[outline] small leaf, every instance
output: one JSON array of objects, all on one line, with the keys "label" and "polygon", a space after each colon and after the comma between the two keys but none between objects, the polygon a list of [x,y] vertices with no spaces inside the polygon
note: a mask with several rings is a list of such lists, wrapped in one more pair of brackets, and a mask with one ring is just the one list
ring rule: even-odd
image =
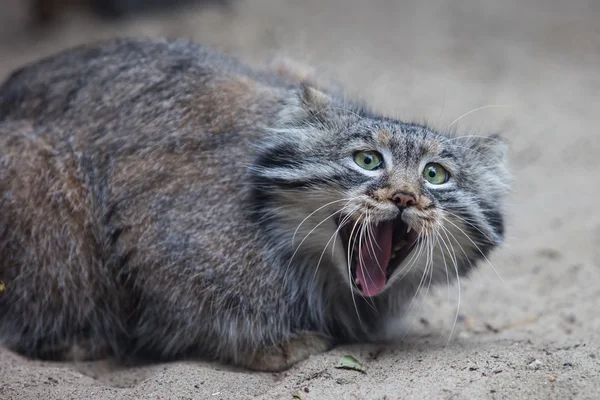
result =
[{"label": "small leaf", "polygon": [[335,368],[342,369],[348,369],[358,371],[363,373],[367,373],[365,368],[357,359],[350,355],[346,355],[341,357],[338,363],[335,367]]},{"label": "small leaf", "polygon": [[303,400],[301,395],[299,391],[297,391],[293,393],[293,399],[296,400]]}]

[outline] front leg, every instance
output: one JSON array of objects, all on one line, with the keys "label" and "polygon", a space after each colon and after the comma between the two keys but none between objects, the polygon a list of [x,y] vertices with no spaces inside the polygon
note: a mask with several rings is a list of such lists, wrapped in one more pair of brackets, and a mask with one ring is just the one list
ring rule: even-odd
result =
[{"label": "front leg", "polygon": [[310,356],[322,353],[332,348],[333,344],[333,340],[317,333],[303,333],[296,337],[280,344],[261,349],[254,353],[249,359],[240,361],[240,365],[253,370],[269,372],[275,372],[284,370],[301,361],[306,359]]}]

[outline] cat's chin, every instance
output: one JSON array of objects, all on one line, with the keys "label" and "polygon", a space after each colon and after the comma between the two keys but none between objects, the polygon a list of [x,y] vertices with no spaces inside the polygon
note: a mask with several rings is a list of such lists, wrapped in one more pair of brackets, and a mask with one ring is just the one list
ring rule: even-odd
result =
[{"label": "cat's chin", "polygon": [[383,291],[393,274],[406,259],[414,248],[418,239],[418,233],[407,224],[400,215],[395,219],[383,221],[364,226],[360,223],[356,223],[343,218],[339,221],[346,221],[340,232],[346,255],[350,263],[351,279],[355,289],[362,295],[366,297],[375,296]]}]

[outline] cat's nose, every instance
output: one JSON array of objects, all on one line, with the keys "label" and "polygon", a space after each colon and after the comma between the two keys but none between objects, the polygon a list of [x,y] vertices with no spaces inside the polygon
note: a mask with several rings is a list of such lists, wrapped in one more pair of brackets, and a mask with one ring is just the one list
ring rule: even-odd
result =
[{"label": "cat's nose", "polygon": [[395,193],[392,196],[392,200],[397,206],[401,208],[405,208],[413,206],[416,204],[416,199],[415,197],[412,193],[400,191]]}]

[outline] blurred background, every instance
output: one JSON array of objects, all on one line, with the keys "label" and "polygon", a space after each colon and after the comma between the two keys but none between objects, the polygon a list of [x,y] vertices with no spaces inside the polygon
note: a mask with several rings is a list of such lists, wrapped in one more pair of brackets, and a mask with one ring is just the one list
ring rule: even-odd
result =
[{"label": "blurred background", "polygon": [[[600,161],[600,1],[596,0],[221,0],[36,0],[0,0],[0,80],[16,67],[68,47],[98,39],[126,35],[184,37],[238,56],[251,65],[262,66],[275,57],[289,57],[312,65],[327,76],[342,83],[349,94],[367,100],[376,110],[404,120],[427,122],[443,131],[450,126],[462,134],[500,133],[510,141],[514,183],[509,205],[506,245],[490,258],[500,277],[485,263],[471,279],[461,282],[460,316],[450,344],[446,345],[456,313],[458,287],[433,289],[423,306],[413,311],[411,332],[404,348],[380,350],[367,346],[339,349],[305,362],[284,376],[222,372],[206,367],[175,364],[145,377],[144,384],[116,391],[61,366],[29,363],[13,355],[0,353],[0,376],[10,376],[0,384],[0,397],[10,389],[33,398],[48,373],[78,398],[103,398],[102,394],[134,398],[150,394],[165,398],[208,396],[227,398],[251,397],[290,398],[295,390],[302,390],[304,398],[573,398],[598,398],[600,385],[600,215],[598,211]],[[370,364],[370,374],[357,376],[330,368],[342,352],[351,352]],[[34,383],[28,389],[18,386],[25,381]],[[56,388],[56,399],[67,393]]]}]

